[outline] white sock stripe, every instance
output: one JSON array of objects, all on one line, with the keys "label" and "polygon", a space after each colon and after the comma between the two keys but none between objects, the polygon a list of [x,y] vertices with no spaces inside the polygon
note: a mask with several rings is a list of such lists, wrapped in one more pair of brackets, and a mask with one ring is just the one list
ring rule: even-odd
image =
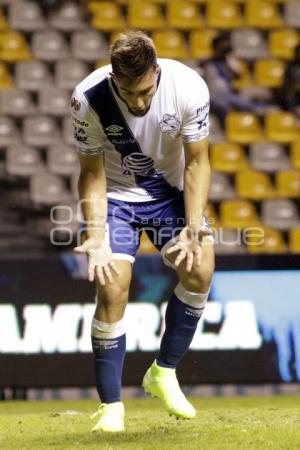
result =
[{"label": "white sock stripe", "polygon": [[207,301],[210,289],[205,293],[197,293],[189,291],[186,290],[180,281],[175,288],[174,292],[178,299],[182,301],[182,302],[191,306],[195,308],[204,308]]},{"label": "white sock stripe", "polygon": [[91,332],[92,336],[97,338],[100,339],[113,339],[121,336],[125,334],[125,324],[123,319],[117,322],[113,323],[106,323],[93,318],[91,326]]}]

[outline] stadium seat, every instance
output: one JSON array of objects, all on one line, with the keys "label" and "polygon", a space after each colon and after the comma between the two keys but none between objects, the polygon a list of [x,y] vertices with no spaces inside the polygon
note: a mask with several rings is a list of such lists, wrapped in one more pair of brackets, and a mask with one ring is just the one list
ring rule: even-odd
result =
[{"label": "stadium seat", "polygon": [[254,82],[253,79],[252,74],[248,65],[246,61],[241,60],[237,62],[239,69],[239,78],[234,79],[232,83],[232,86],[236,89],[245,89],[253,87]]},{"label": "stadium seat", "polygon": [[279,28],[283,26],[283,21],[279,9],[277,5],[270,2],[265,1],[261,0],[252,0],[246,2],[245,19],[245,26],[250,27],[267,30],[274,28]]},{"label": "stadium seat", "polygon": [[219,226],[219,219],[215,209],[212,203],[208,202],[205,209],[205,214],[207,218],[208,224],[211,228],[215,228]]},{"label": "stadium seat", "polygon": [[0,147],[4,147],[15,144],[15,143],[19,141],[19,138],[20,134],[15,122],[12,118],[6,117],[0,115]]},{"label": "stadium seat", "polygon": [[281,170],[286,170],[290,168],[290,162],[288,157],[282,145],[274,142],[264,142],[260,143],[257,143],[250,146],[249,158],[252,168],[259,171],[270,172],[270,173],[275,172]]},{"label": "stadium seat", "polygon": [[49,62],[53,62],[59,60],[63,60],[69,57],[69,50],[68,45],[62,33],[58,31],[52,30],[46,30],[44,31],[38,31],[33,34],[32,43],[32,50],[33,54],[36,59]]},{"label": "stadium seat", "polygon": [[162,58],[180,59],[184,60],[189,58],[189,52],[183,35],[178,31],[166,30],[168,31],[155,31],[152,36],[155,44],[158,56]]},{"label": "stadium seat", "polygon": [[174,1],[169,1],[167,5],[167,27],[171,28],[183,30],[191,30],[201,28],[202,22],[200,15],[200,11],[198,5],[184,0],[176,0]]},{"label": "stadium seat", "polygon": [[293,228],[300,227],[300,216],[296,204],[292,201],[288,199],[274,199],[263,201],[261,207],[261,222],[268,226],[272,228],[276,228],[280,230],[287,230]]},{"label": "stadium seat", "polygon": [[293,28],[299,29],[300,27],[300,1],[289,1],[291,2],[287,2],[284,6],[284,20],[286,25],[290,27],[295,27]]},{"label": "stadium seat", "polygon": [[70,94],[68,91],[54,87],[43,88],[43,89],[39,91],[39,111],[43,114],[47,114],[52,115],[58,117],[62,117],[70,113]]},{"label": "stadium seat", "polygon": [[0,92],[0,114],[16,117],[24,117],[29,114],[36,113],[36,108],[29,93],[25,91],[17,89],[7,89],[9,90],[4,90]]},{"label": "stadium seat", "polygon": [[74,128],[72,122],[72,120],[70,116],[66,116],[63,120],[62,133],[62,138],[64,143],[69,146],[74,146]]},{"label": "stadium seat", "polygon": [[211,155],[211,160],[212,170],[217,171],[228,173],[233,173],[237,171],[241,171],[248,168],[248,164],[246,156],[244,149],[241,145],[230,143],[220,143],[218,144],[213,144],[210,149]]},{"label": "stadium seat", "polygon": [[209,115],[210,131],[210,142],[211,144],[224,142],[226,140],[223,131],[219,120],[216,115],[212,114]]},{"label": "stadium seat", "polygon": [[14,87],[14,85],[9,72],[8,67],[5,63],[1,62],[0,63],[0,90],[5,89],[9,89]]},{"label": "stadium seat", "polygon": [[250,254],[279,254],[286,253],[287,249],[282,233],[278,230],[270,228],[264,227],[260,229],[263,233],[263,236],[255,230],[251,233],[249,232],[247,236],[247,249]]},{"label": "stadium seat", "polygon": [[9,31],[8,32],[0,34],[0,61],[11,63],[15,63],[21,61],[27,61],[31,59],[31,54],[28,47],[25,39],[23,35],[17,32]]},{"label": "stadium seat", "polygon": [[22,145],[16,145],[8,148],[6,152],[6,164],[5,168],[7,173],[12,176],[17,176],[28,177],[42,170],[44,165],[40,154],[38,150],[33,148]]},{"label": "stadium seat", "polygon": [[257,85],[262,87],[271,88],[277,88],[282,86],[286,66],[284,62],[280,60],[274,60],[276,59],[270,60],[266,59],[264,60],[256,60],[254,67],[254,78]]},{"label": "stadium seat", "polygon": [[294,54],[294,50],[296,46],[299,42],[299,36],[296,30],[290,29],[284,29],[282,30],[274,30],[270,31],[269,36],[269,50],[272,56],[276,58],[286,59],[288,60],[293,58]]},{"label": "stadium seat", "polygon": [[33,202],[34,203],[51,206],[52,205],[62,204],[63,203],[70,200],[68,193],[62,178],[44,171],[39,173],[32,175],[30,179],[30,197]]},{"label": "stadium seat", "polygon": [[149,1],[144,1],[142,7],[140,0],[130,0],[128,7],[127,24],[129,28],[132,28],[146,30],[155,30],[162,29],[166,27],[166,23],[162,14],[159,6]]},{"label": "stadium seat", "polygon": [[264,58],[268,57],[268,52],[267,43],[263,35],[259,30],[253,29],[240,29],[238,30],[233,30],[231,33],[231,41],[233,48],[234,54],[239,58],[249,60],[255,60],[258,58]]},{"label": "stadium seat", "polygon": [[274,197],[275,193],[268,175],[262,172],[253,171],[247,170],[249,171],[240,172],[236,174],[235,183],[236,191],[239,197],[252,200],[257,201]]},{"label": "stadium seat", "polygon": [[214,234],[215,239],[214,248],[216,254],[219,255],[245,254],[247,253],[247,249],[243,244],[242,234],[241,236],[240,230],[233,229],[229,229],[219,228]]},{"label": "stadium seat", "polygon": [[140,254],[153,254],[158,253],[158,251],[151,241],[146,232],[144,230],[141,234],[140,239],[140,246],[138,252]]},{"label": "stadium seat", "polygon": [[190,32],[189,43],[190,48],[191,52],[191,57],[197,59],[205,59],[211,57],[212,53],[212,48],[211,46],[213,38],[216,36],[217,32],[214,30],[209,30],[203,29],[205,30],[194,30]]},{"label": "stadium seat", "polygon": [[47,153],[47,159],[48,169],[51,173],[59,175],[70,176],[79,168],[78,157],[77,153],[73,147],[67,146],[61,143],[49,146]]},{"label": "stadium seat", "polygon": [[41,61],[31,61],[29,62],[19,62],[15,67],[15,76],[16,84],[17,88],[30,91],[37,91],[43,88],[52,84],[52,78],[47,64]]},{"label": "stadium seat", "polygon": [[281,171],[276,174],[276,185],[278,196],[284,198],[300,198],[300,171]]},{"label": "stadium seat", "polygon": [[9,7],[9,24],[12,29],[24,32],[32,32],[37,30],[41,30],[46,28],[46,21],[38,2],[32,1],[23,0],[21,1],[14,1]]},{"label": "stadium seat", "polygon": [[51,12],[49,20],[50,27],[54,29],[60,30],[65,32],[69,32],[76,31],[82,29],[87,28],[87,24],[84,18],[83,12],[84,12],[83,8],[77,3],[69,0],[61,3],[63,4],[57,10],[55,9]]},{"label": "stadium seat", "polygon": [[253,114],[241,112],[229,112],[226,118],[226,127],[225,125],[227,139],[232,142],[242,144],[249,144],[257,142],[264,140],[264,136],[257,117]]},{"label": "stadium seat", "polygon": [[47,116],[37,115],[39,116],[26,117],[23,122],[23,140],[27,146],[40,147],[48,146],[52,144],[58,139],[59,135],[59,131],[55,119]]},{"label": "stadium seat", "polygon": [[72,33],[71,45],[71,49],[72,55],[74,59],[82,60],[90,63],[94,63],[101,59],[106,59],[108,55],[108,46],[106,41],[103,35],[97,31],[91,30],[85,31],[80,31]]},{"label": "stadium seat", "polygon": [[291,145],[291,161],[294,168],[300,170],[300,139],[299,141],[293,142]]},{"label": "stadium seat", "polygon": [[209,201],[217,202],[223,200],[227,199],[231,199],[235,197],[235,191],[231,184],[229,179],[227,175],[223,174],[224,173],[213,172],[212,175],[210,188],[209,195]]},{"label": "stadium seat", "polygon": [[244,228],[258,225],[259,221],[255,207],[253,203],[247,200],[224,200],[220,206],[220,212],[221,226],[225,228]]},{"label": "stadium seat", "polygon": [[73,90],[77,84],[83,80],[90,72],[87,64],[82,61],[76,60],[67,60],[65,61],[58,61],[55,66],[55,86],[61,89],[66,89]]},{"label": "stadium seat", "polygon": [[226,30],[234,29],[235,28],[239,28],[243,26],[243,20],[240,9],[238,5],[229,1],[217,0],[219,1],[212,1],[207,3],[206,20],[208,27]]},{"label": "stadium seat", "polygon": [[300,139],[300,135],[299,128],[296,118],[292,113],[279,111],[272,113],[266,114],[265,119],[265,130],[267,139],[273,141],[278,142],[283,144],[287,144]]},{"label": "stadium seat", "polygon": [[291,253],[296,254],[300,253],[300,228],[296,228],[289,231],[289,248],[291,252]]},{"label": "stadium seat", "polygon": [[91,24],[93,28],[103,31],[108,32],[119,29],[124,29],[125,23],[121,13],[120,7],[113,2],[109,1],[101,1],[99,3],[94,11],[92,11],[93,16],[92,17]]}]

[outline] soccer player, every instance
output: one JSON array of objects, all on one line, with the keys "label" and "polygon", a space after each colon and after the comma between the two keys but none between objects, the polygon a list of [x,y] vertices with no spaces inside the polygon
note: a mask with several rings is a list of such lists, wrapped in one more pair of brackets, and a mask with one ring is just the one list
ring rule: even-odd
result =
[{"label": "soccer player", "polygon": [[116,40],[110,50],[111,64],[96,70],[78,85],[73,94],[71,104],[76,146],[79,152],[81,171],[79,181],[79,193],[86,225],[85,241],[74,250],[88,254],[89,281],[96,281],[97,303],[91,329],[93,351],[95,360],[95,380],[101,403],[94,416],[99,419],[92,430],[116,432],[124,430],[124,407],[120,399],[121,380],[125,349],[125,330],[123,317],[127,301],[132,270],[141,231],[144,227],[161,254],[165,263],[177,271],[178,283],[166,309],[166,326],[157,357],[144,376],[143,383],[144,390],[161,399],[168,412],[178,417],[193,418],[196,412],[179,387],[175,371],[177,364],[188,349],[207,300],[214,266],[213,239],[204,214],[210,182],[210,168],[208,156],[209,108],[209,94],[206,84],[196,72],[177,61],[157,58],[153,41],[141,32],[127,32]]}]

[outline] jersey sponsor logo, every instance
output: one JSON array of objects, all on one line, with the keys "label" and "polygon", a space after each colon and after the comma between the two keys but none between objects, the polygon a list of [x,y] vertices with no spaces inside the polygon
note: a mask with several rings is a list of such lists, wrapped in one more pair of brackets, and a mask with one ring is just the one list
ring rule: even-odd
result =
[{"label": "jersey sponsor logo", "polygon": [[206,102],[205,105],[202,106],[198,108],[196,112],[196,116],[198,116],[203,113],[207,111],[209,108],[209,102]]},{"label": "jersey sponsor logo", "polygon": [[74,96],[71,100],[71,106],[75,111],[79,111],[81,107],[81,104]]},{"label": "jersey sponsor logo", "polygon": [[208,118],[209,114],[207,112],[206,114],[202,120],[200,120],[197,122],[199,126],[198,129],[198,130],[202,130],[204,128],[208,127]]},{"label": "jersey sponsor logo", "polygon": [[87,122],[83,120],[80,120],[75,117],[73,117],[74,122],[78,125],[83,126],[81,127],[86,127],[86,128],[90,126],[91,125]]},{"label": "jersey sponsor logo", "polygon": [[74,139],[78,142],[83,143],[87,143],[87,141],[88,137],[87,137],[85,129],[81,127],[78,127],[74,126]]},{"label": "jersey sponsor logo", "polygon": [[108,135],[113,136],[122,136],[121,130],[122,131],[123,129],[124,128],[118,125],[110,125],[110,126],[105,128],[105,131],[106,129]]},{"label": "jersey sponsor logo", "polygon": [[177,114],[164,114],[162,119],[159,123],[160,129],[162,133],[175,134],[180,130],[180,122],[178,118]]},{"label": "jersey sponsor logo", "polygon": [[122,165],[124,172],[123,174],[129,175],[133,174],[137,174],[143,176],[149,176],[154,169],[154,162],[152,158],[141,153],[131,153],[123,158]]}]

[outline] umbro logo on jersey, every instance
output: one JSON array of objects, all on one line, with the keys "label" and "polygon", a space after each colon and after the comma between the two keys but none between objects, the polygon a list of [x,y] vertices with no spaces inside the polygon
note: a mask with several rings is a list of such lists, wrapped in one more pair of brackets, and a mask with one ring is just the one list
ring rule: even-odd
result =
[{"label": "umbro logo on jersey", "polygon": [[106,130],[108,135],[116,136],[120,136],[123,134],[121,133],[120,133],[123,129],[124,128],[118,125],[111,125],[108,127],[106,127]]}]

